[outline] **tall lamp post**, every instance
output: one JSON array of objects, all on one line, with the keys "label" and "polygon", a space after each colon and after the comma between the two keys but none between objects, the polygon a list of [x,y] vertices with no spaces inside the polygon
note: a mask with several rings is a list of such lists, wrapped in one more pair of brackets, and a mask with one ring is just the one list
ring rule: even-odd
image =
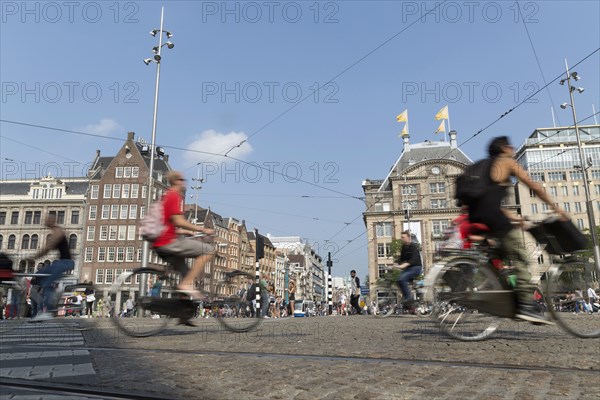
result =
[{"label": "tall lamp post", "polygon": [[600,271],[600,251],[598,243],[598,239],[596,234],[594,213],[593,208],[593,204],[590,197],[590,193],[589,182],[587,172],[588,168],[592,166],[591,158],[588,163],[586,162],[580,136],[574,100],[573,94],[574,90],[581,94],[584,90],[584,88],[571,86],[571,79],[578,81],[580,80],[580,76],[575,72],[570,72],[566,61],[565,59],[566,73],[566,78],[560,81],[560,85],[567,83],[567,87],[569,91],[570,103],[563,103],[560,107],[565,110],[567,106],[571,107],[575,130],[579,155],[580,165],[574,167],[582,170],[584,183],[584,188],[589,227],[591,235],[594,252],[595,263],[596,271]]},{"label": "tall lamp post", "polygon": [[[148,186],[147,209],[149,212],[153,198],[154,168],[155,146],[159,89],[161,58],[161,51],[162,47],[166,46],[171,50],[175,45],[169,41],[162,43],[164,33],[169,40],[173,36],[171,32],[163,30],[164,12],[164,6],[161,9],[161,16],[160,29],[153,29],[150,33],[154,38],[158,33],[159,39],[159,44],[153,48],[154,56],[143,60],[147,66],[154,61],[157,65],[154,103],[153,120],[151,141]],[[142,250],[142,268],[146,268],[148,264],[149,248],[149,242],[144,240]],[[140,282],[140,294],[144,296],[146,287],[146,282]]]}]

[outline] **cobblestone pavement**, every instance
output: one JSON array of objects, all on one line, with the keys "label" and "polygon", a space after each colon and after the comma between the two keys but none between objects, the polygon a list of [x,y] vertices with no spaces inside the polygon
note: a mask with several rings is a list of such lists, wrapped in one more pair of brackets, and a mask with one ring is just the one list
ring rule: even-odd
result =
[{"label": "cobblestone pavement", "polygon": [[[107,321],[103,321],[96,330],[85,333],[85,346],[90,349],[96,376],[93,386],[159,394],[167,398],[202,399],[478,399],[600,399],[600,339],[579,339],[571,337],[556,327],[541,327],[505,320],[499,332],[490,340],[470,343],[456,341],[443,335],[430,320],[413,317],[397,317],[379,319],[369,316],[347,317],[323,317],[303,319],[265,320],[259,331],[243,334],[226,333],[214,320],[199,320],[198,328],[174,327],[157,336],[146,338],[131,338],[122,334]],[[583,318],[600,318],[599,314]]]}]

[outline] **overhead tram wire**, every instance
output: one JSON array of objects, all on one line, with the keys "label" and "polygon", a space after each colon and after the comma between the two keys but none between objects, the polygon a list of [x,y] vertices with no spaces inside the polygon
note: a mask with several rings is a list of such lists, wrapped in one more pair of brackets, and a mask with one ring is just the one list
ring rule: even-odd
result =
[{"label": "overhead tram wire", "polygon": [[[524,17],[523,17],[520,5],[518,1],[519,0],[515,0],[519,14],[519,16],[522,22],[532,49],[536,62],[544,84],[547,90],[548,97],[550,98],[550,102],[553,110],[556,110],[553,99],[547,84],[545,76],[534,45]],[[560,126],[561,125],[560,118],[557,114],[557,118]]]},{"label": "overhead tram wire", "polygon": [[4,135],[0,135],[0,138],[14,142],[19,144],[39,151],[57,157],[70,161],[79,163],[81,161],[74,160],[63,155],[58,154],[50,152],[41,148],[25,143],[19,141]]},{"label": "overhead tram wire", "polygon": [[417,24],[430,14],[434,12],[449,0],[443,0],[437,3],[433,8],[417,18],[405,27],[382,42],[374,48],[358,59],[321,85],[299,101],[282,112],[268,122],[264,124],[245,139],[236,145],[228,149],[225,153],[225,157],[232,151],[245,143],[251,138],[257,135],[269,126],[294,109],[306,100],[314,96],[315,93],[321,90],[324,86],[340,77],[393,40]]}]

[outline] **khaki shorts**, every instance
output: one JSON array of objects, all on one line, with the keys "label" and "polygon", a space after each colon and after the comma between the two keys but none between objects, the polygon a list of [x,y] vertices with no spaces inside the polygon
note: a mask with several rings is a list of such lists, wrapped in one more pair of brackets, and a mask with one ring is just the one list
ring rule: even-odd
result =
[{"label": "khaki shorts", "polygon": [[179,238],[174,241],[164,246],[156,247],[154,249],[160,257],[165,258],[165,256],[169,258],[168,262],[174,267],[174,269],[184,275],[188,272],[188,268],[185,262],[185,258],[195,258],[202,255],[214,253],[215,249],[213,245],[197,240]]}]

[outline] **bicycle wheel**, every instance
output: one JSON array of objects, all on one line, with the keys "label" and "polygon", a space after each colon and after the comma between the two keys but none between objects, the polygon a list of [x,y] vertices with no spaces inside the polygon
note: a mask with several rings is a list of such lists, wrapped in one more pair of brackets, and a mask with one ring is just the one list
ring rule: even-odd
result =
[{"label": "bicycle wheel", "polygon": [[380,318],[385,318],[397,314],[398,308],[398,303],[397,292],[391,283],[390,285],[385,284],[377,287],[375,291],[377,298],[377,311],[373,316]]},{"label": "bicycle wheel", "polygon": [[[174,290],[176,283],[172,277],[163,272],[150,268],[141,268],[119,276],[111,288],[111,301],[117,303],[111,316],[112,322],[127,335],[135,337],[145,337],[157,334],[178,319],[169,317],[169,304],[176,301]],[[162,307],[156,307],[156,302],[163,302]],[[100,312],[106,313],[106,309]]]},{"label": "bicycle wheel", "polygon": [[[216,311],[216,315],[217,319],[222,326],[229,331],[238,333],[247,332],[254,329],[262,322],[263,316],[261,312],[257,312],[250,309],[251,305],[241,291],[246,286],[247,282],[253,282],[255,277],[250,274],[240,271],[234,271],[224,275],[217,285],[217,293],[225,293],[210,303]],[[269,301],[269,299],[261,297],[261,301]]]},{"label": "bicycle wheel", "polygon": [[432,291],[434,305],[432,315],[439,325],[442,331],[452,337],[460,340],[469,341],[483,340],[495,332],[499,324],[500,318],[486,313],[474,308],[471,304],[464,300],[469,293],[503,289],[495,273],[486,266],[482,265],[471,259],[456,259],[449,262],[439,272],[433,280]]},{"label": "bicycle wheel", "polygon": [[546,287],[546,299],[548,311],[561,327],[573,335],[583,338],[595,338],[600,337],[600,313],[588,296],[588,288],[597,289],[600,276],[600,271],[596,270],[595,265],[591,263],[575,262],[565,262],[567,263],[553,265],[548,273],[548,279]]}]

